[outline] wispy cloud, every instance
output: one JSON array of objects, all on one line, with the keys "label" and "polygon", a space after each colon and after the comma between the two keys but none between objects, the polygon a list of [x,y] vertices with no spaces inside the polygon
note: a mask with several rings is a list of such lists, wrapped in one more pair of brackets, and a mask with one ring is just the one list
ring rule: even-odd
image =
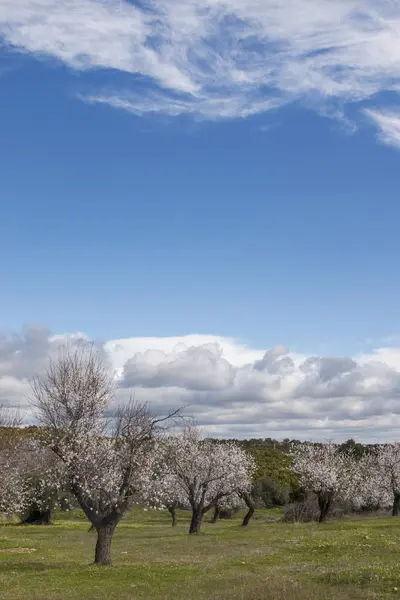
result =
[{"label": "wispy cloud", "polygon": [[[4,43],[16,49],[42,57],[55,57],[74,69],[106,69],[109,82],[105,90],[88,95],[87,101],[104,103],[136,113],[192,114],[206,118],[244,117],[271,109],[294,100],[304,100],[322,111],[336,99],[340,107],[349,102],[364,101],[381,92],[400,89],[400,3],[396,0],[253,0],[146,0],[139,5],[125,0],[2,0],[0,7],[0,34]],[[115,79],[116,71],[132,75],[132,81],[121,88]],[[383,123],[388,116],[374,111],[371,116]]]},{"label": "wispy cloud", "polygon": [[366,109],[365,112],[370,119],[375,123],[379,130],[378,137],[385,144],[396,147],[400,149],[400,110],[384,111]]}]

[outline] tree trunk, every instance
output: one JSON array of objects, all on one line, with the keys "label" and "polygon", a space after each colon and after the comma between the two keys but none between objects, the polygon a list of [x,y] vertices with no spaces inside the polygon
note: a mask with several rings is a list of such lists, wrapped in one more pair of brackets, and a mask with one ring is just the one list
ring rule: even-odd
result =
[{"label": "tree trunk", "polygon": [[101,525],[96,527],[97,531],[97,540],[95,552],[95,564],[104,565],[110,565],[112,561],[111,560],[111,547],[113,534],[116,526],[116,523],[113,522],[106,525]]},{"label": "tree trunk", "polygon": [[254,506],[250,506],[243,520],[242,525],[243,526],[247,526],[253,515],[255,511]]},{"label": "tree trunk", "polygon": [[202,518],[203,514],[202,515],[202,510],[196,507],[192,509],[192,517],[189,532],[191,534],[198,533],[200,530]]},{"label": "tree trunk", "polygon": [[28,514],[22,522],[21,524],[32,525],[47,525],[51,523],[51,509],[43,510],[36,508],[31,508]]},{"label": "tree trunk", "polygon": [[242,497],[246,504],[248,508],[248,510],[246,514],[243,519],[242,526],[247,526],[253,515],[255,511],[253,500],[251,496],[252,495],[245,493],[247,494],[242,494]]},{"label": "tree trunk", "polygon": [[176,504],[171,504],[173,505],[169,505],[167,508],[171,516],[172,520],[172,527],[176,527],[177,525],[177,521]]},{"label": "tree trunk", "polygon": [[331,492],[322,492],[318,494],[318,501],[320,512],[319,523],[325,522],[329,513],[331,507],[333,496]]},{"label": "tree trunk", "polygon": [[392,516],[399,516],[400,510],[400,494],[396,493],[394,495],[394,499],[392,511]]},{"label": "tree trunk", "polygon": [[220,515],[220,507],[217,505],[216,504],[214,511],[213,517],[212,518],[211,523],[216,524],[218,520]]}]

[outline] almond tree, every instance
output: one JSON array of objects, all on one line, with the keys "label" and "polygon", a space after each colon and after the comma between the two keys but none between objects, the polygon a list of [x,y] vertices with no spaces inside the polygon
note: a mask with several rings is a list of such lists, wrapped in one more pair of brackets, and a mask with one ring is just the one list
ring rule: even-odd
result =
[{"label": "almond tree", "polygon": [[230,495],[223,498],[217,503],[214,509],[214,513],[212,518],[211,523],[216,523],[220,517],[221,513],[227,513],[241,509],[248,509],[242,521],[242,526],[247,526],[249,523],[255,511],[254,503],[250,489],[240,490],[235,491]]},{"label": "almond tree", "polygon": [[46,524],[50,522],[52,510],[63,482],[63,465],[53,452],[44,445],[41,440],[31,435],[27,436],[22,430],[14,429],[20,425],[19,415],[15,412],[7,409],[3,412],[0,407],[0,420],[3,424],[0,433],[0,510],[7,513],[21,515],[23,524]]},{"label": "almond tree", "polygon": [[66,487],[65,465],[40,439],[29,438],[20,443],[19,456],[19,470],[24,486],[24,507],[22,524],[39,525],[45,525],[50,523],[53,510],[57,502],[60,490]]},{"label": "almond tree", "polygon": [[379,484],[380,489],[385,491],[391,497],[392,507],[392,516],[398,516],[400,511],[400,442],[393,442],[395,443],[386,444],[379,447],[377,457],[380,475]]},{"label": "almond tree", "polygon": [[315,493],[318,499],[320,513],[319,522],[325,521],[334,501],[338,496],[344,498],[350,490],[354,472],[354,463],[351,454],[341,451],[339,445],[332,443],[321,444],[301,443],[294,445],[291,452],[293,460],[292,468],[300,477],[300,485],[307,491]]},{"label": "almond tree", "polygon": [[240,497],[248,509],[244,517],[242,522],[242,526],[247,526],[253,516],[255,511],[255,507],[251,491],[247,489],[248,490],[243,490],[239,492]]},{"label": "almond tree", "polygon": [[0,512],[9,515],[22,513],[25,507],[25,484],[21,469],[21,465],[22,445],[21,440],[13,429],[20,426],[22,420],[18,411],[2,404],[0,407]]},{"label": "almond tree", "polygon": [[231,515],[238,510],[246,508],[246,505],[241,496],[238,493],[234,492],[230,495],[225,497],[218,501],[214,508],[214,512],[211,521],[214,525],[221,517],[221,515]]},{"label": "almond tree", "polygon": [[0,513],[8,515],[19,514],[23,512],[25,505],[25,487],[23,477],[21,477],[19,454],[19,444],[15,440],[8,438],[0,438]]},{"label": "almond tree", "polygon": [[382,462],[382,449],[377,449],[379,450],[366,453],[360,459],[356,461],[353,476],[353,480],[350,487],[348,496],[352,507],[357,510],[375,510],[393,505],[393,494],[390,482],[390,477],[387,476],[387,472]]},{"label": "almond tree", "polygon": [[169,471],[168,466],[163,463],[163,446],[156,442],[153,448],[153,452],[148,454],[147,459],[152,464],[143,472],[141,489],[135,500],[140,504],[145,504],[154,508],[165,509],[170,513],[173,527],[177,526],[177,507],[189,508],[187,499],[175,475]]},{"label": "almond tree", "polygon": [[[97,532],[95,563],[105,565],[111,563],[111,544],[115,528],[132,503],[134,495],[140,490],[143,473],[149,464],[145,457],[151,449],[158,430],[179,411],[159,419],[154,418],[146,405],[132,401],[114,412],[109,410],[114,398],[114,384],[107,367],[93,347],[79,346],[75,350],[68,347],[61,348],[57,357],[51,360],[44,376],[34,380],[32,388],[39,421],[49,434],[48,445],[64,464],[68,486],[83,511]],[[107,410],[109,418],[104,418]]]},{"label": "almond tree", "polygon": [[204,514],[217,505],[219,501],[238,490],[249,490],[251,485],[251,476],[254,469],[254,460],[234,443],[218,444],[208,439],[202,439],[199,430],[194,427],[187,427],[179,434],[165,439],[163,445],[163,459],[169,473],[175,478],[176,484],[183,494],[186,502],[191,506],[192,516],[189,533],[193,534],[199,532]]}]

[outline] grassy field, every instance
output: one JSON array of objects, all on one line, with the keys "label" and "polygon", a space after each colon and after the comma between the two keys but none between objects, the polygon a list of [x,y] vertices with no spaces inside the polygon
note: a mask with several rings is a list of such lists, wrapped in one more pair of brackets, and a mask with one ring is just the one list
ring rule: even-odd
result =
[{"label": "grassy field", "polygon": [[188,516],[182,515],[177,529],[170,528],[168,513],[136,510],[117,528],[113,546],[114,565],[110,567],[96,567],[92,564],[96,534],[86,532],[89,524],[77,513],[60,517],[53,525],[41,527],[4,524],[0,529],[0,598],[9,600],[26,599],[89,600],[93,599],[200,600],[282,600],[338,600],[400,597],[400,520],[389,518],[355,518],[329,522],[322,525],[287,525],[280,522],[276,511],[260,512],[247,528],[241,528],[239,518],[213,525],[205,522],[202,533],[196,536],[187,536]]}]

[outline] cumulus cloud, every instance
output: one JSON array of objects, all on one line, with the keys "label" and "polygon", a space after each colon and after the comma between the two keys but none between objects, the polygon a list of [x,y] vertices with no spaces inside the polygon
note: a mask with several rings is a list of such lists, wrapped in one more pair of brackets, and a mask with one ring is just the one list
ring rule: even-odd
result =
[{"label": "cumulus cloud", "polygon": [[[156,411],[162,412],[169,408],[188,406],[188,411],[207,433],[221,437],[265,437],[311,439],[345,439],[351,436],[364,440],[392,439],[400,436],[400,348],[378,348],[372,352],[355,356],[310,356],[292,352],[282,345],[265,350],[254,349],[234,340],[210,335],[190,335],[170,338],[131,338],[108,341],[97,346],[109,362],[116,375],[117,384],[116,403],[126,402],[133,391],[138,400],[150,402]],[[20,334],[7,334],[0,337],[0,403],[23,407],[27,423],[33,419],[28,402],[30,377],[43,373],[48,360],[67,339],[69,344],[90,342],[83,333],[71,335],[53,335],[44,327],[28,327]]]},{"label": "cumulus cloud", "polygon": [[136,354],[125,363],[123,374],[122,385],[129,387],[141,386],[148,387],[176,387],[190,390],[207,391],[224,390],[232,385],[235,375],[235,369],[222,355],[222,349],[216,344],[210,343],[199,346],[193,346],[188,348],[176,349],[169,354],[159,350],[147,350],[143,353]]},{"label": "cumulus cloud", "polygon": [[[78,333],[53,336],[48,328],[35,325],[31,325],[24,328],[22,332],[5,332],[0,334],[0,404],[8,404],[15,407],[21,406],[27,408],[30,391],[30,381],[35,377],[43,374],[51,357],[55,357],[60,346],[67,344],[72,348],[77,345],[84,343],[92,343],[84,333]],[[109,356],[101,345],[94,343],[108,362]]]},{"label": "cumulus cloud", "polygon": [[37,372],[41,372],[43,363],[47,358],[50,347],[50,332],[47,328],[38,326],[28,326],[21,334],[15,333],[4,334],[0,336],[0,376],[6,376],[13,377],[19,380],[24,380],[30,378]]},{"label": "cumulus cloud", "polygon": [[[278,107],[294,100],[302,100],[325,113],[331,102],[336,102],[338,109],[329,113],[343,115],[342,105],[349,102],[365,101],[382,92],[400,90],[400,4],[394,0],[200,0],[145,0],[141,3],[121,0],[2,0],[0,7],[0,35],[7,47],[39,57],[55,58],[72,68],[82,70],[103,69],[108,78],[108,85],[85,95],[87,101],[104,103],[136,113],[190,114],[210,119],[244,117]],[[374,120],[385,117],[376,112]]]}]

